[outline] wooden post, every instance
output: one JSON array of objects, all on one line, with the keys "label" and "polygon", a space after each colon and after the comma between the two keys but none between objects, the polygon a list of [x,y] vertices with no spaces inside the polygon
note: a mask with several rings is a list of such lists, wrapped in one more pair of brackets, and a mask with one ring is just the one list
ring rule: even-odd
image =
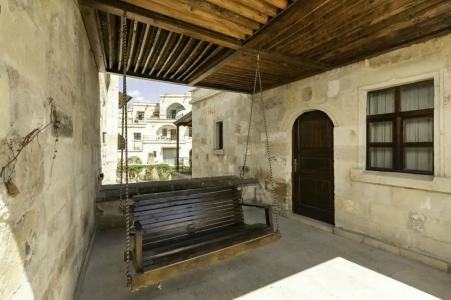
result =
[{"label": "wooden post", "polygon": [[180,157],[179,148],[179,125],[177,125],[176,128],[176,169],[178,173],[179,171],[179,162],[180,158],[179,155]]},{"label": "wooden post", "polygon": [[140,225],[136,226],[136,232],[134,242],[135,240],[135,245],[134,249],[135,253],[134,253],[135,258],[136,268],[138,272],[142,272],[143,264],[143,233],[142,228]]},{"label": "wooden post", "polygon": [[273,210],[272,206],[269,206],[265,208],[265,213],[266,223],[269,227],[273,228],[273,217],[272,208]]}]

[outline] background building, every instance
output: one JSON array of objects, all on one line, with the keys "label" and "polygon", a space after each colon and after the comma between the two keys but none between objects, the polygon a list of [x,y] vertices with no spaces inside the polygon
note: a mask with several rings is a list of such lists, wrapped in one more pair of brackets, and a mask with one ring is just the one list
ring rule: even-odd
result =
[{"label": "background building", "polygon": [[[128,140],[129,158],[132,163],[141,164],[145,164],[166,163],[172,166],[176,165],[176,127],[173,123],[176,119],[181,117],[191,111],[191,92],[184,94],[166,94],[160,95],[160,99],[158,103],[143,102],[131,102],[128,106]],[[191,140],[191,130],[186,127],[180,127],[180,158],[188,162],[192,145]],[[121,130],[122,114],[119,109],[117,128],[119,134]],[[120,150],[116,153],[120,154]]]}]

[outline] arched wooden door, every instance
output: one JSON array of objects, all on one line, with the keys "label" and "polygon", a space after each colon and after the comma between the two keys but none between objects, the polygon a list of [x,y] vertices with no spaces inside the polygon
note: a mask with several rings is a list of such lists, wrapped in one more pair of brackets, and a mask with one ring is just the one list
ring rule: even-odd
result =
[{"label": "arched wooden door", "polygon": [[329,117],[324,113],[320,111],[312,111],[301,115],[295,122],[293,128],[293,138],[292,182],[293,192],[292,199],[294,212],[305,216],[329,223],[334,225],[334,174],[333,151],[333,124]]}]

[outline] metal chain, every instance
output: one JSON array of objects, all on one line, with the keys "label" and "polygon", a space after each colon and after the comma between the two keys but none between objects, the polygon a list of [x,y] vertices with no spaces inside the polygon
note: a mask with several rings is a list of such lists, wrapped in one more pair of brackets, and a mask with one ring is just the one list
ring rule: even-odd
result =
[{"label": "metal chain", "polygon": [[[265,134],[266,152],[269,168],[270,192],[272,200],[273,217],[276,231],[279,231],[279,225],[278,218],[279,210],[275,200],[275,188],[273,176],[273,171],[272,167],[270,147],[269,140],[268,132],[266,115],[265,110],[265,105],[263,95],[263,90],[260,69],[260,55],[258,54],[257,58],[257,62],[256,73],[258,76],[259,88],[260,99],[262,107],[263,119]],[[255,86],[254,89],[255,92]]]},{"label": "metal chain", "polygon": [[[128,151],[128,128],[127,124],[128,119],[127,98],[127,81],[126,77],[127,65],[127,19],[126,12],[124,9],[122,28],[122,32],[123,38],[122,42],[123,50],[122,48],[123,76],[123,89],[122,91],[123,95],[122,112],[123,110],[122,131],[124,135],[125,149],[125,200],[121,192],[121,197],[124,215],[125,225],[125,232],[126,248],[125,257],[126,267],[125,271],[126,281],[127,287],[131,288],[132,278],[130,272],[130,253],[131,249],[130,242],[130,217],[129,194],[129,186]],[[123,163],[123,149],[121,152],[121,163]],[[122,173],[121,175],[121,185],[122,183]]]},{"label": "metal chain", "polygon": [[[245,171],[247,163],[247,158],[250,139],[250,135],[252,120],[254,101],[255,97],[254,96],[256,91],[257,77],[257,68],[255,72],[254,81],[253,92],[251,96],[251,104],[249,118],[247,134],[245,148],[243,163],[242,167],[240,171],[240,178],[243,178],[245,174]],[[244,203],[243,194],[244,185],[241,182],[241,192],[240,190],[241,203]]]},{"label": "metal chain", "polygon": [[[276,231],[279,231],[279,225],[278,218],[279,210],[275,200],[274,184],[271,157],[267,124],[264,102],[263,95],[263,90],[261,78],[260,67],[260,54],[257,54],[257,61],[254,80],[253,92],[251,98],[251,106],[249,118],[247,138],[246,140],[245,151],[244,159],[242,168],[240,171],[240,177],[243,178],[247,161],[247,157],[249,144],[251,127],[252,118],[255,95],[257,90],[257,81],[259,84],[259,91],[263,114],[263,118],[265,134],[266,140],[265,139],[266,152],[269,168],[270,191],[270,195],[272,200],[273,217]],[[243,202],[243,186],[242,184],[241,189],[241,202]]]}]

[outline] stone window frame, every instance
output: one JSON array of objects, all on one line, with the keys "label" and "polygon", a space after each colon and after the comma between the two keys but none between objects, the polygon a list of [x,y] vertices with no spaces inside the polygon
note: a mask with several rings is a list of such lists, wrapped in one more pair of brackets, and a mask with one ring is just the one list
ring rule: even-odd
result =
[{"label": "stone window frame", "polygon": [[[350,176],[351,180],[361,182],[392,186],[405,187],[415,189],[446,192],[451,192],[451,187],[448,186],[451,180],[445,176],[445,142],[442,136],[444,129],[444,114],[445,90],[446,84],[449,84],[447,76],[447,69],[439,69],[432,72],[401,77],[392,78],[389,80],[373,84],[363,85],[357,88],[358,102],[358,153],[357,168],[351,169]],[[428,175],[393,172],[385,172],[366,170],[366,122],[367,102],[368,92],[375,90],[417,82],[426,80],[434,80],[434,175]]]}]

